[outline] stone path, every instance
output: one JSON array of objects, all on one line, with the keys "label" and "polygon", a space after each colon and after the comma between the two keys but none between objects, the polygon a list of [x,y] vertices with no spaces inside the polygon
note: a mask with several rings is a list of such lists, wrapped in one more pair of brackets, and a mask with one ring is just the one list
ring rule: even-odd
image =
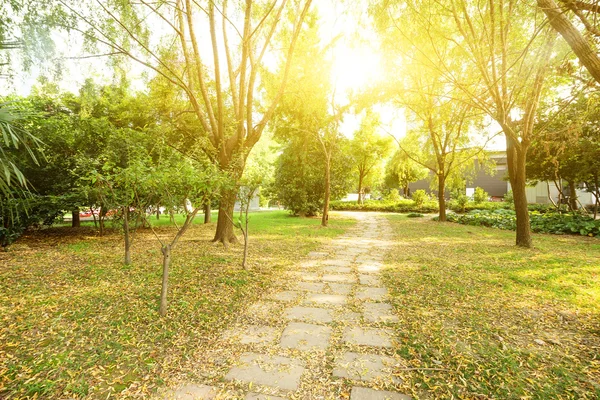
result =
[{"label": "stone path", "polygon": [[222,381],[222,385],[187,384],[178,388],[167,397],[184,400],[201,399],[332,399],[347,398],[355,400],[411,399],[397,390],[402,382],[396,372],[405,364],[394,352],[394,331],[399,321],[387,299],[389,291],[382,284],[379,276],[384,264],[384,255],[391,244],[392,232],[386,219],[375,214],[347,213],[359,219],[358,224],[344,235],[336,238],[325,248],[309,253],[307,259],[291,267],[290,281],[278,282],[276,291],[266,294],[260,302],[250,305],[235,327],[226,332],[222,340],[237,350],[234,357],[223,361],[223,368],[214,372],[210,377]]}]

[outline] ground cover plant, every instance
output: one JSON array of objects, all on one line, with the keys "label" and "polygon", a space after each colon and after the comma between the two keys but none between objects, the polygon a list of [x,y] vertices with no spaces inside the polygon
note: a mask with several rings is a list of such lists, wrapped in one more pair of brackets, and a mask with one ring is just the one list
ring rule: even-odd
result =
[{"label": "ground cover plant", "polygon": [[[541,213],[535,211],[530,213],[530,218],[531,230],[534,232],[558,234],[571,234],[587,236],[596,236],[600,235],[600,220],[595,220],[589,216],[577,214]],[[510,210],[499,209],[494,211],[482,210],[475,210],[463,215],[453,214],[449,214],[448,221],[468,225],[493,227],[503,229],[515,230],[516,226],[516,219],[514,211]]]},{"label": "ground cover plant", "polygon": [[[228,250],[210,243],[215,225],[194,224],[179,244],[177,257],[173,259],[170,280],[170,310],[165,318],[158,317],[161,271],[161,254],[151,230],[139,230],[134,244],[133,265],[125,267],[122,262],[122,239],[118,232],[109,231],[101,238],[92,227],[73,228],[61,227],[28,234],[13,245],[10,251],[0,253],[0,398],[148,398],[159,386],[173,387],[179,381],[200,380],[192,366],[200,364],[214,340],[231,323],[242,306],[257,299],[292,260],[298,259],[353,224],[354,220],[331,218],[329,229],[320,229],[320,219],[291,218],[286,211],[250,213],[251,230],[248,271],[242,269],[243,246],[235,246]],[[158,236],[172,236],[173,227],[157,226]],[[159,225],[168,223],[168,216],[159,220]]]},{"label": "ground cover plant", "polygon": [[388,266],[384,275],[403,329],[396,333],[400,348],[400,355],[406,359],[407,370],[402,372],[405,388],[416,397],[430,398],[511,399],[597,399],[600,395],[600,243],[597,238],[535,234],[533,249],[525,250],[513,246],[513,233],[489,228],[436,222],[424,219],[408,219],[404,216],[389,215],[397,239],[386,260]]}]

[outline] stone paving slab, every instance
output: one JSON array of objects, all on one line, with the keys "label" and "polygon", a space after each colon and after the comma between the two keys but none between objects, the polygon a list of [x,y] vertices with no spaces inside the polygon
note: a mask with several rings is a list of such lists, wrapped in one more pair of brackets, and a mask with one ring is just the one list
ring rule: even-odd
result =
[{"label": "stone paving slab", "polygon": [[393,308],[391,305],[384,303],[365,303],[363,306],[363,316],[366,321],[371,323],[388,322],[398,322],[398,317],[393,314]]},{"label": "stone paving slab", "polygon": [[349,294],[352,288],[352,285],[348,284],[338,283],[329,283],[328,285],[331,291],[335,294],[340,294],[345,295]]},{"label": "stone paving slab", "polygon": [[314,251],[313,252],[309,252],[307,256],[310,258],[323,258],[327,257],[328,253],[324,252],[320,252]]},{"label": "stone paving slab", "polygon": [[299,296],[299,292],[295,291],[285,290],[287,291],[283,291],[271,294],[268,298],[274,300],[289,302],[295,301]]},{"label": "stone paving slab", "polygon": [[393,333],[390,329],[367,328],[356,326],[352,327],[347,327],[344,331],[343,336],[343,340],[348,343],[354,345],[360,345],[381,347],[390,348],[392,347],[392,339]]},{"label": "stone paving slab", "polygon": [[307,296],[306,302],[309,303],[327,305],[342,305],[346,303],[347,299],[346,295],[326,294],[318,294],[314,293],[316,294],[311,294]]},{"label": "stone paving slab", "polygon": [[348,267],[350,267],[352,263],[351,262],[350,260],[344,259],[328,259],[330,260],[326,260],[321,263],[325,266]]},{"label": "stone paving slab", "polygon": [[210,386],[199,384],[186,384],[176,389],[172,396],[167,397],[167,399],[182,400],[207,400],[214,399],[217,393],[216,389]]},{"label": "stone paving slab", "polygon": [[352,388],[350,396],[350,400],[411,400],[411,397],[403,394],[387,391],[382,391],[359,387],[355,387]]},{"label": "stone paving slab", "polygon": [[319,308],[305,307],[298,306],[285,310],[285,318],[289,320],[297,320],[309,322],[325,323],[329,323],[333,321],[331,311],[326,309]]},{"label": "stone paving slab", "polygon": [[372,273],[378,273],[380,272],[382,268],[382,264],[380,263],[364,263],[366,264],[358,265],[357,269],[359,273],[367,273],[365,274]]},{"label": "stone paving slab", "polygon": [[353,270],[349,267],[348,267],[328,266],[323,268],[322,267],[322,271],[326,273],[331,273],[335,274],[339,273],[344,274],[349,273]]},{"label": "stone paving slab", "polygon": [[319,262],[318,260],[308,260],[300,263],[297,265],[301,268],[312,268],[317,266]]},{"label": "stone paving slab", "polygon": [[380,278],[374,275],[359,275],[359,282],[361,285],[372,286],[381,286],[381,283]]},{"label": "stone paving slab", "polygon": [[362,354],[351,352],[347,352],[336,359],[333,372],[333,376],[337,377],[363,381],[367,382],[379,379],[396,383],[401,383],[400,379],[392,375],[393,369],[398,363],[394,359],[390,357],[371,354]]},{"label": "stone paving slab", "polygon": [[296,285],[299,290],[314,292],[323,292],[325,288],[325,284],[321,283],[307,282],[300,282]]},{"label": "stone paving slab", "polygon": [[244,398],[244,400],[286,400],[285,398],[272,395],[260,394],[252,392],[247,394]]},{"label": "stone paving slab", "polygon": [[296,390],[299,385],[301,376],[304,370],[301,361],[296,359],[278,356],[271,356],[254,353],[244,353],[241,357],[239,365],[233,367],[223,379],[231,381],[235,380],[249,383],[258,384],[285,390]]},{"label": "stone paving slab", "polygon": [[356,281],[355,277],[351,275],[345,274],[347,275],[331,274],[325,274],[327,275],[323,275],[322,280],[328,282],[347,283],[351,283]]},{"label": "stone paving slab", "polygon": [[312,324],[293,322],[287,326],[283,332],[280,343],[281,347],[286,348],[292,348],[304,351],[314,349],[318,349],[323,350],[327,348],[329,344],[329,340],[331,333],[331,328]]},{"label": "stone paving slab", "polygon": [[299,272],[297,275],[299,279],[306,282],[310,282],[319,281],[320,279],[318,274],[312,273]]},{"label": "stone paving slab", "polygon": [[357,289],[355,297],[360,300],[364,300],[381,301],[387,298],[389,293],[387,289],[382,287],[361,287]]}]

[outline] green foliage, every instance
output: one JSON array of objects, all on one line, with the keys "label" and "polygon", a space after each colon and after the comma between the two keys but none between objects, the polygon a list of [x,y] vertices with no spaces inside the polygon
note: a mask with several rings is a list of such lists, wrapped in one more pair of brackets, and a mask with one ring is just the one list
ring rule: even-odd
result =
[{"label": "green foliage", "polygon": [[[323,206],[325,187],[325,161],[322,153],[317,143],[306,141],[294,141],[289,142],[284,148],[276,164],[275,177],[273,182],[269,189],[273,198],[279,201],[294,215],[313,216],[320,212]],[[348,156],[340,151],[335,151],[331,163],[331,196],[333,200],[343,197],[349,190],[351,186],[351,169],[346,167],[351,164]]]},{"label": "green foliage", "polygon": [[489,196],[489,195],[484,189],[480,187],[476,187],[473,196],[473,201],[477,204],[483,203],[484,202],[488,200]]},{"label": "green foliage", "polygon": [[23,197],[11,196],[0,201],[0,246],[7,247],[15,241],[29,228],[35,228],[51,225],[63,216],[65,205],[68,201],[64,197],[54,196],[43,196],[32,194],[28,194]]},{"label": "green foliage", "polygon": [[428,197],[427,193],[423,190],[417,190],[415,191],[414,191],[411,197],[417,207],[420,208],[423,206]]},{"label": "green foliage", "polygon": [[[571,234],[589,236],[596,236],[600,234],[600,221],[587,216],[580,215],[549,213],[542,214],[535,212],[530,212],[530,222],[532,231],[541,233],[564,234]],[[476,210],[464,215],[459,215],[452,213],[448,213],[448,221],[461,223],[466,225],[483,226],[512,230],[516,229],[516,219],[515,212],[511,210],[500,210],[491,211],[483,210]]]},{"label": "green foliage", "polygon": [[448,204],[449,208],[456,211],[465,212],[466,207],[469,202],[469,198],[464,193],[460,193],[455,199]]},{"label": "green foliage", "polygon": [[355,202],[349,202],[335,201],[330,203],[331,210],[348,211],[370,211],[385,212],[408,213],[434,213],[439,211],[439,206],[436,200],[427,201],[419,208],[413,200],[404,199],[397,202],[393,202],[372,200],[367,200],[362,204],[358,204]]},{"label": "green foliage", "polygon": [[401,197],[399,193],[398,189],[391,189],[388,194],[384,197],[384,200],[388,202],[397,202],[401,200]]},{"label": "green foliage", "polygon": [[508,204],[514,206],[514,201],[513,192],[512,190],[508,190],[506,194],[504,196],[503,201]]}]

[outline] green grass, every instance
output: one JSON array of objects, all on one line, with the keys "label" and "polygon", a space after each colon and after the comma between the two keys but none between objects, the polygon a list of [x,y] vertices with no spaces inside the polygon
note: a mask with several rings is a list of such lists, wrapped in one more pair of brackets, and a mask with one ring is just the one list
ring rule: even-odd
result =
[{"label": "green grass", "polygon": [[383,276],[393,292],[393,301],[400,316],[399,351],[413,370],[404,373],[406,390],[417,397],[434,398],[563,399],[585,398],[590,399],[600,398],[600,239],[534,234],[534,250],[521,249],[514,246],[514,232],[414,219],[389,215],[396,234],[396,243],[388,258],[389,267]]},{"label": "green grass", "polygon": [[[293,260],[297,260],[354,224],[354,220],[332,218],[329,229],[320,228],[318,219],[290,218],[285,211],[253,213],[250,222],[250,271],[241,270],[242,246],[234,246],[227,250],[209,242],[214,233],[215,224],[193,226],[173,251],[170,277],[169,312],[165,319],[158,316],[161,274],[161,247],[149,229],[139,230],[133,246],[133,267],[122,264],[122,239],[118,231],[111,231],[102,238],[91,228],[72,229],[67,227],[54,228],[27,235],[17,242],[9,252],[0,253],[0,399],[34,398],[147,398],[161,386],[171,386],[181,380],[202,381],[201,368],[215,337],[234,320],[241,307],[260,297]],[[156,228],[158,235],[165,240],[174,235],[174,228],[165,226]]]}]

